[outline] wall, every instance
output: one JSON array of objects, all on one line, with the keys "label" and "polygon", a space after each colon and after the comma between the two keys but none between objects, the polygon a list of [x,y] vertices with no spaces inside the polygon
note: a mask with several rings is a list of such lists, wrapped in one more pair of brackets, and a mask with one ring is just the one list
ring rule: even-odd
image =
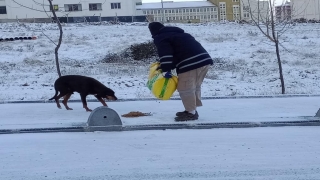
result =
[{"label": "wall", "polygon": [[252,20],[250,14],[249,17],[244,17],[245,12],[249,12],[250,9],[254,19],[254,20],[258,21],[258,17],[264,21],[266,21],[266,19],[270,17],[270,12],[269,1],[265,1],[249,0],[242,0],[241,3],[241,8],[242,12],[241,15],[243,20],[248,20],[248,21]]},{"label": "wall", "polygon": [[292,19],[298,19],[303,18],[309,20],[315,19],[316,20],[320,20],[320,4],[319,0],[291,0],[292,12]]},{"label": "wall", "polygon": [[[96,16],[108,17],[123,16],[135,16],[136,12],[135,7],[137,2],[142,0],[116,0],[118,1],[110,0],[95,0],[94,3],[102,3],[102,10],[89,10],[89,5],[90,1],[81,1],[82,11],[65,12],[65,4],[78,4],[80,0],[68,0],[67,2],[64,0],[53,0],[53,4],[59,6],[59,11],[56,12],[59,17],[73,17]],[[5,18],[10,19],[14,19],[18,18],[21,19],[26,18],[24,19],[33,18],[48,18],[48,16],[52,16],[50,11],[47,15],[43,10],[49,11],[48,1],[45,1],[45,6],[37,5],[34,1],[30,0],[17,0],[15,1],[22,5],[19,5],[14,2],[10,0],[2,1],[0,0],[0,4],[1,3],[5,2],[7,6],[7,13],[6,17],[0,17],[1,19]],[[121,9],[111,9],[111,2],[121,2]],[[21,7],[25,5],[27,7]],[[29,7],[33,9],[25,8]],[[38,2],[40,1],[35,1]]]},{"label": "wall", "polygon": [[[241,16],[240,14],[238,16],[234,17],[233,7],[236,5],[236,6],[240,6],[240,1],[242,0],[233,1],[235,0],[208,0],[211,2],[216,5],[219,9],[219,19],[222,20],[239,20]],[[219,4],[221,3],[225,3],[225,17],[222,17],[220,5]],[[239,14],[241,11],[239,8]]]}]

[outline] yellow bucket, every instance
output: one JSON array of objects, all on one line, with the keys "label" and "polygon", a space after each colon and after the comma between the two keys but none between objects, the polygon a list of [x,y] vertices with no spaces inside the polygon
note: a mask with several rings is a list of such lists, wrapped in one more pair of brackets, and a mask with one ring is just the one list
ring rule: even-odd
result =
[{"label": "yellow bucket", "polygon": [[170,99],[170,98],[177,88],[178,81],[178,77],[174,75],[173,74],[171,78],[164,78],[161,71],[159,70],[155,70],[161,65],[157,62],[152,64],[151,63],[149,75],[147,86],[152,93],[155,97],[162,100],[166,100]]}]

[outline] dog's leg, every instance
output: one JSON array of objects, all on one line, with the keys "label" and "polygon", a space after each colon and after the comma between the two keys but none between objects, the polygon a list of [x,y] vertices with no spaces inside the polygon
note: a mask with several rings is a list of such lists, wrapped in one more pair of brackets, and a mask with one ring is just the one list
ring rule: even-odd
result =
[{"label": "dog's leg", "polygon": [[87,104],[86,99],[87,94],[80,94],[81,99],[83,106],[83,108],[85,108],[87,112],[91,112],[92,110],[88,108]]},{"label": "dog's leg", "polygon": [[65,95],[67,93],[61,93],[60,91],[60,94],[58,96],[54,98],[58,108],[61,109],[61,106],[59,102],[59,99]]},{"label": "dog's leg", "polygon": [[102,97],[98,96],[95,95],[95,97],[104,105],[102,106],[107,106],[108,107],[106,103],[105,102]]},{"label": "dog's leg", "polygon": [[74,110],[72,108],[68,107],[67,102],[69,98],[70,98],[72,94],[70,93],[64,96],[64,100],[62,102],[67,110]]},{"label": "dog's leg", "polygon": [[61,109],[61,106],[59,102],[59,98],[57,97],[55,98],[54,98],[58,108]]}]

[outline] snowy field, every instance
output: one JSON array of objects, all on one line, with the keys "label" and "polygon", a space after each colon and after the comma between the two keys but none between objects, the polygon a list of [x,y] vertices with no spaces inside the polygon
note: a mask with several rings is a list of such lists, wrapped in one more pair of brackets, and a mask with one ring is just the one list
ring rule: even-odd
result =
[{"label": "snowy field", "polygon": [[[207,76],[203,85],[203,96],[273,95],[281,93],[277,62],[274,47],[269,40],[260,33],[256,27],[231,23],[225,24],[191,25],[175,24],[196,37],[208,51],[215,61],[214,65]],[[130,24],[120,25],[107,25],[65,24],[63,28],[64,32],[63,41],[60,51],[61,70],[63,75],[72,74],[86,75],[96,78],[114,90],[119,99],[132,98],[149,98],[153,96],[146,87],[147,78],[150,62],[133,63],[133,61],[112,63],[106,63],[102,61],[109,53],[120,53],[133,44],[146,42],[152,40],[147,25],[134,25]],[[33,24],[3,23],[0,26],[1,31],[0,38],[23,36],[36,36],[38,40],[5,42],[0,42],[0,101],[39,100],[46,100],[54,96],[53,84],[57,76],[54,58],[54,45],[46,36],[50,37],[56,42],[58,38],[58,30],[55,24]],[[283,63],[284,76],[287,90],[287,94],[320,94],[320,72],[319,68],[320,62],[320,28],[318,24],[297,24],[285,32],[281,37],[281,56]],[[71,99],[80,99],[75,94]]]},{"label": "snowy field", "polygon": [[[298,180],[302,179],[315,180],[320,179],[320,156],[319,127],[279,127],[275,128],[254,128],[232,129],[145,131],[76,133],[45,133],[0,135],[0,180],[84,180],[127,179],[189,180],[193,179],[246,180]],[[259,33],[256,27],[231,23],[225,24],[193,25],[175,24],[195,36],[203,45],[214,59],[215,63],[207,76],[203,85],[203,96],[279,95],[281,91],[275,54],[273,45]],[[102,62],[108,54],[121,53],[131,45],[150,41],[151,37],[146,25],[107,25],[65,24],[63,42],[59,53],[62,75],[73,74],[86,75],[96,78],[115,91],[119,99],[130,99],[153,98],[146,85],[150,61],[144,62],[123,61],[110,63]],[[54,95],[53,84],[57,76],[54,59],[54,45],[46,36],[50,37],[56,42],[58,38],[58,28],[53,24],[30,24],[2,23],[0,27],[0,38],[7,38],[19,36],[36,36],[38,40],[5,42],[0,42],[0,103],[9,101],[47,100]],[[294,97],[290,98],[226,99],[203,100],[204,106],[198,109],[200,117],[198,121],[186,123],[247,122],[278,121],[292,121],[314,116],[319,108],[319,97]],[[299,24],[289,29],[281,37],[282,46],[281,51],[287,94],[320,94],[320,50],[320,28],[318,24]],[[6,103],[0,104],[0,129],[40,128],[85,126],[90,113],[84,111],[80,102],[70,103],[73,111],[58,109],[54,103]],[[133,111],[150,112],[152,116],[136,118],[122,118],[123,125],[167,124],[174,123],[173,119],[176,112],[183,110],[181,101],[144,101],[106,102],[121,115]],[[89,102],[88,106],[93,109],[102,105],[97,102]],[[70,99],[80,99],[79,94],[75,93]]]}]

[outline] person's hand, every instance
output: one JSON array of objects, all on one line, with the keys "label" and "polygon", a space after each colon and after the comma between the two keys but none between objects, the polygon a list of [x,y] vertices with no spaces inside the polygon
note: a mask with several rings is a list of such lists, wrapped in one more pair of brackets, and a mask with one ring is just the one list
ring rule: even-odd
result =
[{"label": "person's hand", "polygon": [[171,78],[172,76],[171,72],[169,70],[168,72],[164,72],[162,73],[165,79],[166,78]]}]

